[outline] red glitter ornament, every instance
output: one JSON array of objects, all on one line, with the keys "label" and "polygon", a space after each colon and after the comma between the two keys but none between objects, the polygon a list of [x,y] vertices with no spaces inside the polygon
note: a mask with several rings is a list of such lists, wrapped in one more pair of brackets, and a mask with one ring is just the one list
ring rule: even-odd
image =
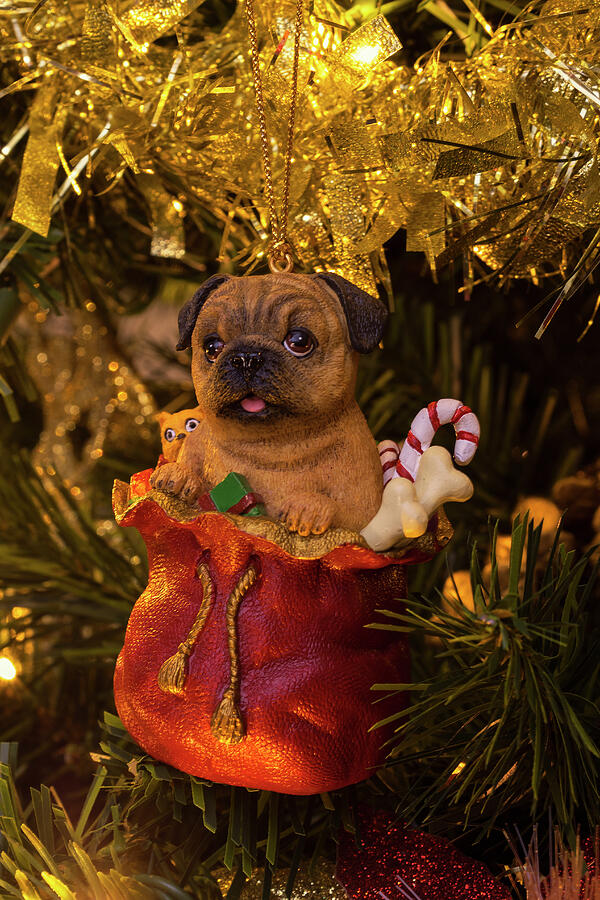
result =
[{"label": "red glitter ornament", "polygon": [[407,897],[413,900],[511,900],[511,892],[498,882],[484,865],[464,855],[446,839],[409,829],[385,812],[362,810],[359,816],[359,832],[361,840],[359,847],[353,836],[343,832],[340,837],[336,877],[345,887],[351,900],[402,900]]}]

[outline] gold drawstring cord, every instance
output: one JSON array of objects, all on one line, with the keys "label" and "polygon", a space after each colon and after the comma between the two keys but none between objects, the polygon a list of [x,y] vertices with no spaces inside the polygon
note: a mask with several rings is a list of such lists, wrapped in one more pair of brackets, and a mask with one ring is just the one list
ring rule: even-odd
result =
[{"label": "gold drawstring cord", "polygon": [[203,597],[199,611],[187,637],[179,646],[175,654],[166,660],[160,668],[157,679],[161,690],[175,694],[180,694],[184,688],[188,673],[188,661],[206,621],[212,604],[213,594],[213,587],[207,566],[201,563],[198,567],[197,574],[202,586]]},{"label": "gold drawstring cord", "polygon": [[245,726],[239,709],[240,677],[239,652],[237,630],[237,614],[241,601],[258,578],[258,570],[252,564],[241,577],[227,600],[226,613],[226,622],[228,646],[230,665],[230,680],[222,699],[211,720],[211,730],[214,736],[222,743],[231,744],[240,742],[245,737]]}]

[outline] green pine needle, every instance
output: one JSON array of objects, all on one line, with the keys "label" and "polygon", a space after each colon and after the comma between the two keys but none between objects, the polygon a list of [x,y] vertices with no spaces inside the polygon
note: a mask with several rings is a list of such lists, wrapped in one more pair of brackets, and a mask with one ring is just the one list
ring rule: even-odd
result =
[{"label": "green pine needle", "polygon": [[[600,734],[600,681],[599,677],[600,631],[596,615],[595,572],[588,558],[565,552],[557,539],[548,564],[535,574],[541,527],[516,519],[513,528],[508,589],[501,593],[494,573],[497,565],[493,549],[491,585],[483,582],[476,552],[470,569],[475,605],[474,611],[455,600],[449,611],[432,598],[410,597],[404,614],[386,613],[390,629],[403,630],[435,642],[437,650],[430,678],[412,686],[412,704],[385,720],[396,724],[395,736],[390,745],[390,766],[405,771],[406,782],[413,785],[399,803],[404,815],[426,820],[447,819],[452,806],[462,827],[477,826],[483,835],[501,818],[516,816],[518,811],[538,816],[551,809],[558,824],[566,828],[576,820],[595,826],[600,820],[598,769]],[[375,685],[374,689],[390,693],[394,685]],[[396,685],[400,701],[404,686]]]}]

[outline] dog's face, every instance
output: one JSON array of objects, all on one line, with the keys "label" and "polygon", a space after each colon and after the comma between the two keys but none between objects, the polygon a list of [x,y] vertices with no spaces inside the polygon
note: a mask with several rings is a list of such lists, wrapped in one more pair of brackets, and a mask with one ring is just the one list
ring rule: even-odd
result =
[{"label": "dog's face", "polygon": [[197,408],[186,409],[173,413],[162,411],[157,414],[156,418],[160,428],[161,450],[163,457],[169,462],[176,462],[184,442],[188,435],[194,431],[200,423],[201,411]]},{"label": "dog's face", "polygon": [[200,288],[180,314],[180,349],[192,345],[192,375],[200,409],[214,427],[243,426],[246,431],[303,424],[308,431],[339,413],[353,398],[358,355],[358,351],[369,352],[380,340],[386,314],[384,305],[336,275],[317,276],[283,274],[245,277],[216,276]]}]

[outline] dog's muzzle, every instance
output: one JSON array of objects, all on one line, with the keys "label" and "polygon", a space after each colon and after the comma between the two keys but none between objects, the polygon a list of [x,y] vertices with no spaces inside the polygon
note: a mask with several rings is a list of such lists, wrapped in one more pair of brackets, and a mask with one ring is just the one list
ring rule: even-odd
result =
[{"label": "dog's muzzle", "polygon": [[264,361],[262,353],[258,351],[250,351],[246,352],[238,352],[231,356],[228,363],[235,369],[241,372],[245,377],[253,374],[262,367]]}]

